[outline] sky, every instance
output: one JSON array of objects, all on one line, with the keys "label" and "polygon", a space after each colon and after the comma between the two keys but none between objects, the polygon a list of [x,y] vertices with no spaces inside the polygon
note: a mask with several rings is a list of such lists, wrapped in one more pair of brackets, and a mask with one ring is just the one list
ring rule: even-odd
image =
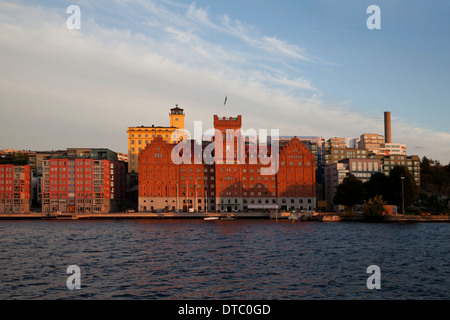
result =
[{"label": "sky", "polygon": [[[446,164],[450,162],[450,18],[450,0],[423,1],[305,0],[233,0],[221,1],[147,0],[0,1],[0,149],[51,150],[79,147],[107,148],[127,154],[127,128],[131,126],[169,126],[169,111],[177,104],[186,111],[185,125],[193,136],[194,121],[202,121],[203,132],[213,127],[213,116],[243,116],[243,129],[279,129],[280,135],[355,138],[364,133],[384,134],[383,113],[390,110],[392,116],[392,142],[407,144],[407,155],[426,156]],[[371,4],[380,7],[380,29],[369,29],[366,23],[373,13],[366,10]],[[71,4],[80,7],[80,29],[68,29],[67,22],[73,13],[66,10]]]}]

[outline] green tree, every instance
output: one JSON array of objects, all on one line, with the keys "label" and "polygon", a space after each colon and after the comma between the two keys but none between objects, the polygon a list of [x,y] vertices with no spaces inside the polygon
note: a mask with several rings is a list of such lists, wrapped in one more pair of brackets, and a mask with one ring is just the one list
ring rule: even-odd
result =
[{"label": "green tree", "polygon": [[382,221],[383,219],[384,206],[387,204],[383,199],[384,198],[380,195],[376,195],[375,197],[371,198],[367,201],[365,203],[363,209],[363,217],[365,221],[375,222]]},{"label": "green tree", "polygon": [[358,180],[353,174],[351,174],[345,178],[342,183],[338,185],[336,194],[333,200],[335,204],[343,205],[350,208],[353,213],[353,207],[357,204],[362,204],[365,198],[365,190],[362,181]]},{"label": "green tree", "polygon": [[404,193],[404,199],[405,209],[412,205],[418,198],[420,190],[415,181],[413,176],[406,166],[396,166],[390,171],[389,178],[391,181],[391,190],[390,197],[388,200],[389,203],[397,205],[398,207],[402,207],[402,177],[404,177],[403,183]]}]

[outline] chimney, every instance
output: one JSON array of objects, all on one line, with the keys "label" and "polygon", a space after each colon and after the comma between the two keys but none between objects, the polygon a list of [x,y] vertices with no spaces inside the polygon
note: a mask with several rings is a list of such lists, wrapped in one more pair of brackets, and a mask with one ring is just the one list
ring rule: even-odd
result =
[{"label": "chimney", "polygon": [[384,113],[384,118],[385,136],[385,143],[391,143],[391,112],[387,111],[385,112]]}]

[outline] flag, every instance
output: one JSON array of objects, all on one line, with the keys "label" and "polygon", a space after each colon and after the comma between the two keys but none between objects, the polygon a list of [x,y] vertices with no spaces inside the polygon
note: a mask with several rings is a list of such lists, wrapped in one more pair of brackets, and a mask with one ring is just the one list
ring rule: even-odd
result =
[{"label": "flag", "polygon": [[227,99],[227,95],[225,98],[224,105],[226,105]]}]

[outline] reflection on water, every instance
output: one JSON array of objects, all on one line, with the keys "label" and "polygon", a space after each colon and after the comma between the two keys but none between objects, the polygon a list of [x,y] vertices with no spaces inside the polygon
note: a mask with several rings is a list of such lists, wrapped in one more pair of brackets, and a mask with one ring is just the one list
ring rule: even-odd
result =
[{"label": "reflection on water", "polygon": [[[448,246],[450,228],[449,224],[387,224],[295,222],[263,220],[206,221],[200,220],[113,220],[109,221],[0,221],[0,299],[264,299],[450,299],[450,257]],[[66,286],[67,267],[74,264],[81,268],[81,290],[70,291]],[[381,268],[381,290],[370,290],[366,288],[367,267],[374,264]]]}]

